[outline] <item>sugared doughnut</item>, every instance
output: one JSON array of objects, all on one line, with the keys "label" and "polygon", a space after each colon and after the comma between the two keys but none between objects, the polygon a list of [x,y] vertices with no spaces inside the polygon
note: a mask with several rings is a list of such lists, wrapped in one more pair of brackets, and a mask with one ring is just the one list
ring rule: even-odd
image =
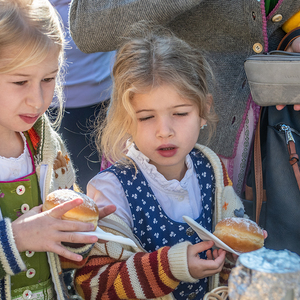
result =
[{"label": "sugared doughnut", "polygon": [[234,250],[240,252],[248,252],[256,250],[262,248],[264,244],[264,237],[263,230],[253,221],[249,219],[241,218],[225,218],[216,224],[215,230],[213,234],[230,247]]},{"label": "sugared doughnut", "polygon": [[70,210],[63,215],[61,219],[68,220],[86,222],[93,223],[95,227],[94,230],[98,227],[97,226],[99,215],[98,207],[94,201],[86,195],[72,190],[66,189],[60,189],[50,193],[46,198],[42,208],[43,212],[44,211],[51,209],[62,203],[75,199],[79,198],[85,200],[82,204]]}]

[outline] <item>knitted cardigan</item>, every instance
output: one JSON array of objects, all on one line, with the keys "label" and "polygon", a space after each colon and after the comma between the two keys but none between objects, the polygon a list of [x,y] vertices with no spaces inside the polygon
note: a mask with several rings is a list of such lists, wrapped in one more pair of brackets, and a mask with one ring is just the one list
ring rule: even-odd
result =
[{"label": "knitted cardigan", "polygon": [[[179,243],[171,247],[163,247],[156,251],[148,254],[141,246],[139,242],[134,236],[130,228],[117,216],[112,214],[100,221],[99,225],[102,229],[111,233],[128,237],[134,241],[138,247],[134,248],[113,242],[101,243],[96,243],[88,258],[75,266],[80,269],[75,272],[75,283],[77,291],[85,300],[94,299],[174,299],[172,292],[177,286],[180,281],[193,282],[198,281],[189,274],[187,262],[187,248],[190,243],[186,242]],[[213,219],[213,229],[217,222],[224,218],[234,216],[234,209],[244,208],[240,199],[235,193],[231,185],[232,184],[222,163],[218,156],[210,149],[201,145],[195,145],[209,159],[213,168],[216,182],[215,203],[215,209]],[[210,288],[216,287],[219,282],[219,276],[217,275],[212,278]]]},{"label": "knitted cardigan", "polygon": [[[71,188],[75,181],[75,175],[73,167],[66,149],[59,135],[53,130],[47,117],[43,115],[28,132],[23,133],[30,139],[35,151],[34,158],[37,176],[39,181],[42,200],[49,193],[57,189],[64,188]],[[15,243],[11,226],[11,222],[9,218],[4,218],[0,223],[0,290],[1,300],[7,300],[11,299],[10,288],[10,277],[22,271],[26,270],[26,266],[22,260]],[[68,296],[64,287],[62,276],[62,270],[58,255],[51,253],[47,253],[53,282],[59,300],[68,299]],[[88,245],[83,248],[77,249],[76,252],[79,253],[86,251],[85,247],[91,249],[91,245]]]},{"label": "knitted cardigan", "polygon": [[[239,137],[246,120],[247,112],[252,104],[258,119],[259,109],[251,100],[249,87],[244,69],[244,63],[245,59],[260,49],[261,53],[275,50],[285,34],[281,27],[288,19],[300,10],[300,1],[294,0],[280,0],[272,12],[266,18],[265,14],[264,1],[252,0],[223,1],[217,0],[129,0],[125,1],[113,0],[94,1],[90,0],[72,0],[70,11],[70,27],[72,38],[81,51],[88,53],[113,50],[117,48],[127,26],[141,20],[149,20],[169,28],[180,38],[190,43],[204,52],[212,68],[215,78],[210,84],[210,91],[213,95],[219,121],[216,132],[218,132],[211,141],[210,148],[223,157],[235,157]],[[200,136],[199,143],[204,144],[206,130],[205,128]]]}]

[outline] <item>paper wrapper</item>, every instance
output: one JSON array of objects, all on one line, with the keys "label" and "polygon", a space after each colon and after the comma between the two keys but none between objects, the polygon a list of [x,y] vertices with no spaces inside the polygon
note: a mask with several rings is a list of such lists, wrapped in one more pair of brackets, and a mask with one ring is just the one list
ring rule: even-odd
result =
[{"label": "paper wrapper", "polygon": [[287,250],[281,250],[279,251],[263,248],[258,250],[240,255],[236,264],[236,267],[232,269],[229,279],[228,286],[229,296],[230,300],[251,300],[255,299],[274,300],[295,300],[300,299],[300,258],[298,255]]}]

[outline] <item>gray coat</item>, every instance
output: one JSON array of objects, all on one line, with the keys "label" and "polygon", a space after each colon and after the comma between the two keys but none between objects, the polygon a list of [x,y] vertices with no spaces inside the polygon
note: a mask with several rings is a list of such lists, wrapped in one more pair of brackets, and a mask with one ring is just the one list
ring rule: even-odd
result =
[{"label": "gray coat", "polygon": [[[249,90],[243,65],[246,58],[256,53],[274,50],[285,33],[281,29],[282,24],[294,14],[300,10],[300,0],[279,0],[277,6],[266,19],[264,15],[264,1],[253,0],[127,0],[72,0],[70,15],[70,28],[72,36],[79,49],[88,53],[100,51],[108,51],[116,49],[126,26],[142,19],[154,21],[159,24],[167,26],[181,38],[205,51],[214,73],[217,84],[211,87],[211,91],[214,97],[216,111],[219,116],[219,122],[216,134],[209,145],[215,152],[225,157],[233,157],[237,138],[249,105]],[[255,43],[257,47],[253,50]]]}]

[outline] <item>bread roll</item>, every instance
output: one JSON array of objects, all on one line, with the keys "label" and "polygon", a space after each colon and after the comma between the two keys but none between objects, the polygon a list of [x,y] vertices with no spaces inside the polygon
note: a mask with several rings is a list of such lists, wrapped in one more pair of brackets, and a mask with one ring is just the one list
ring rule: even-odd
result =
[{"label": "bread roll", "polygon": [[90,223],[94,223],[94,230],[96,230],[98,222],[99,214],[98,208],[95,202],[90,198],[84,194],[67,189],[60,189],[49,193],[41,209],[44,211],[51,209],[62,203],[79,198],[85,200],[82,204],[70,210],[63,215],[61,219],[67,220],[78,221]]},{"label": "bread roll", "polygon": [[262,248],[264,244],[264,237],[263,230],[254,222],[249,219],[241,218],[226,218],[217,223],[213,234],[217,237],[227,245],[236,251],[241,252],[248,252],[256,250]]}]

